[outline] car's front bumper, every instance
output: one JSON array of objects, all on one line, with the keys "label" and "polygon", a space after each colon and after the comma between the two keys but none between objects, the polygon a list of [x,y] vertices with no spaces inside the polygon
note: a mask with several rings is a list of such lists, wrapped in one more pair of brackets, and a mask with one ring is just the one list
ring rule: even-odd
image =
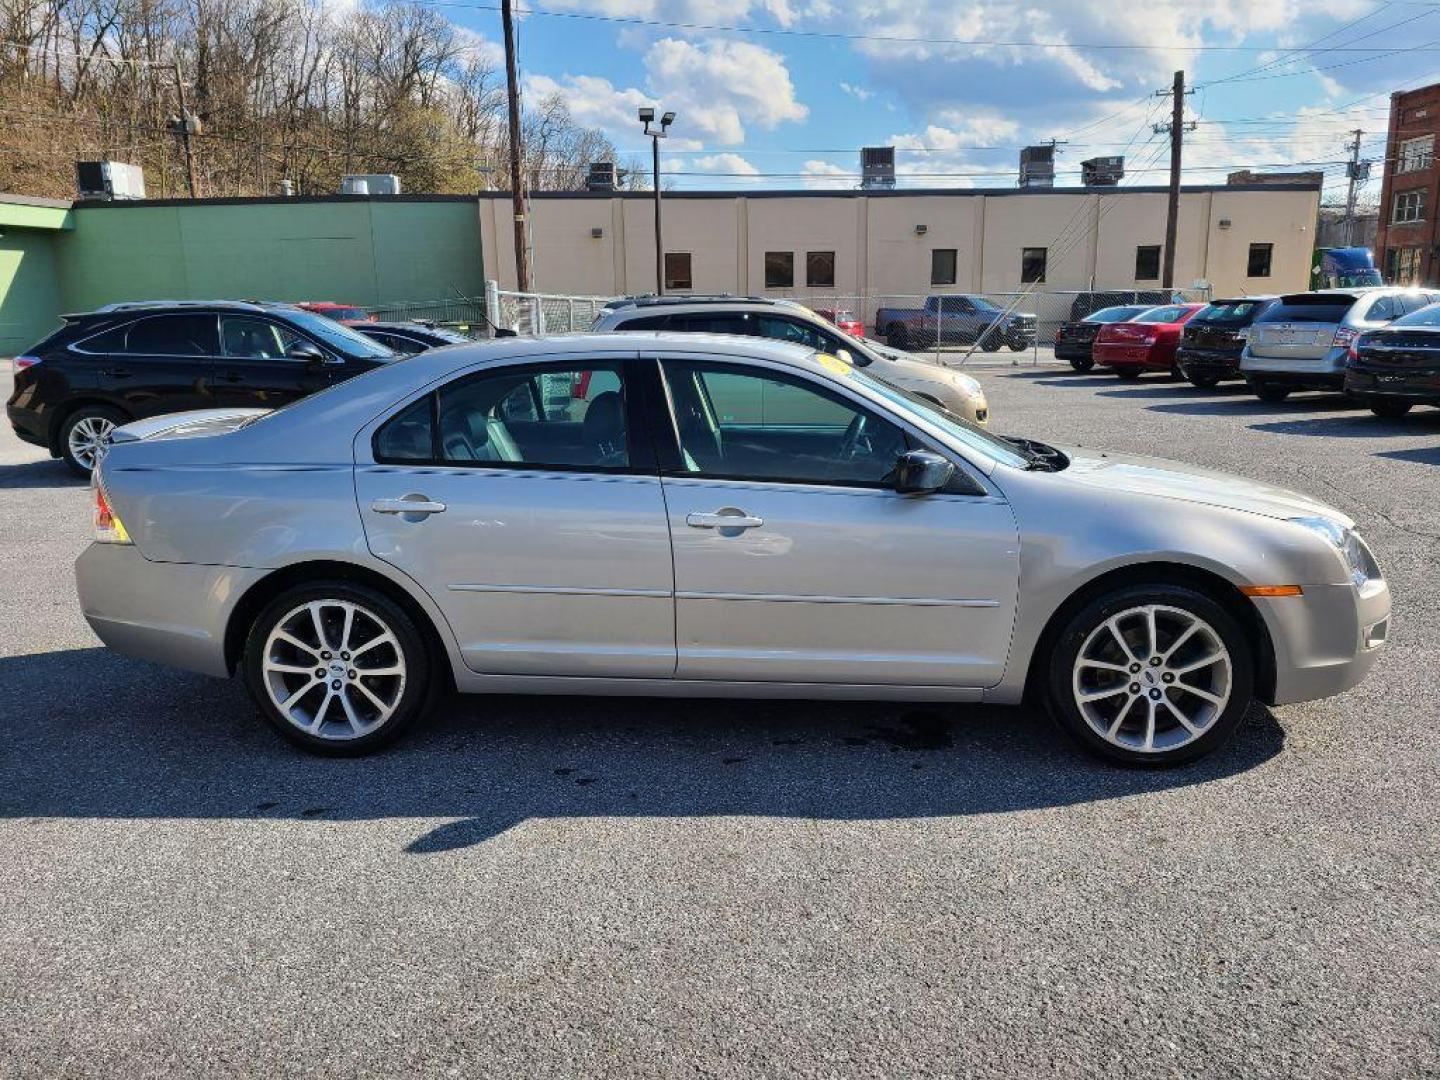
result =
[{"label": "car's front bumper", "polygon": [[1275,655],[1276,677],[1272,705],[1290,704],[1337,695],[1360,683],[1378,658],[1390,631],[1391,599],[1387,584],[1377,578],[1360,587],[1349,585],[1305,586],[1302,596],[1255,599],[1255,603],[1268,628]]},{"label": "car's front bumper", "polygon": [[84,617],[104,644],[117,651],[134,657],[218,677],[230,674],[225,653],[225,633],[230,614],[247,589],[268,571],[257,569],[147,561],[135,546],[93,543],[81,555],[75,564],[77,589]]},{"label": "car's front bumper", "polygon": [[1393,368],[1373,368],[1351,366],[1345,373],[1344,388],[1346,392],[1363,399],[1379,398],[1404,400],[1419,403],[1440,403],[1440,367],[1421,370],[1397,370]]}]

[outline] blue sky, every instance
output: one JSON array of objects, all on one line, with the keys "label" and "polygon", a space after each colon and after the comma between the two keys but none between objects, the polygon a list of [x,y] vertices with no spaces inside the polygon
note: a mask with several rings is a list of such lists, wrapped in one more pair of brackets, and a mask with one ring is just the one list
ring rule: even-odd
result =
[{"label": "blue sky", "polygon": [[[1082,158],[1125,152],[1132,183],[1165,183],[1168,156],[1150,124],[1168,118],[1168,102],[1153,96],[1181,66],[1198,91],[1187,99],[1187,117],[1200,123],[1186,150],[1187,182],[1222,182],[1226,168],[1316,161],[1342,192],[1346,131],[1365,128],[1364,154],[1382,158],[1389,91],[1440,79],[1440,4],[1394,0],[1131,0],[733,0],[522,0],[521,65],[527,95],[560,93],[581,122],[603,129],[625,155],[649,153],[633,115],[639,103],[653,103],[680,113],[664,154],[664,168],[676,187],[854,186],[860,145],[897,145],[902,184],[920,186],[1012,186],[1019,145],[1044,138],[1069,139],[1059,158],[1061,183],[1074,182]],[[455,22],[498,42],[499,13],[478,3],[445,5]]]}]

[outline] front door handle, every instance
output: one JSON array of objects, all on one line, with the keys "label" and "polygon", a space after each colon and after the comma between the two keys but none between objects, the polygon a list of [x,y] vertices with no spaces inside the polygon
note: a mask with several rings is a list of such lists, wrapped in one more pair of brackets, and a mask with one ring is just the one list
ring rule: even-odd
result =
[{"label": "front door handle", "polygon": [[131,371],[123,368],[113,368],[111,369],[104,369],[99,373],[103,376],[111,378],[126,378],[131,377]]},{"label": "front door handle", "polygon": [[233,370],[229,370],[221,373],[216,377],[220,380],[233,383],[237,383],[243,381],[245,377],[241,372]]},{"label": "front door handle", "polygon": [[444,503],[429,500],[423,496],[411,494],[400,498],[384,498],[374,500],[371,505],[372,511],[381,514],[407,515],[426,515],[445,512],[446,508]]},{"label": "front door handle", "polygon": [[689,527],[721,530],[734,529],[740,530],[761,527],[765,524],[762,518],[749,515],[739,509],[727,507],[715,512],[693,512],[686,515],[686,523]]}]

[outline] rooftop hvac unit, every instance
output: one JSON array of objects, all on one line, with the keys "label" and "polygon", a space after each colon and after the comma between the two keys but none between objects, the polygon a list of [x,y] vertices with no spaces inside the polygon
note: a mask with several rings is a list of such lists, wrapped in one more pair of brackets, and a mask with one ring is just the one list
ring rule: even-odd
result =
[{"label": "rooftop hvac unit", "polygon": [[353,174],[342,177],[340,193],[347,195],[371,195],[392,196],[401,194],[401,185],[399,177],[394,174]]},{"label": "rooftop hvac unit", "polygon": [[76,166],[77,193],[80,199],[117,200],[143,200],[146,196],[143,171],[140,166],[128,163],[107,161],[77,161]]},{"label": "rooftop hvac unit", "polygon": [[617,187],[617,173],[615,163],[611,161],[599,161],[589,163],[589,170],[586,180],[586,190],[593,191],[615,191]]},{"label": "rooftop hvac unit", "polygon": [[1019,187],[1024,188],[1049,188],[1054,186],[1054,145],[1038,145],[1023,148],[1020,153],[1019,174]]},{"label": "rooftop hvac unit", "polygon": [[1124,156],[1103,156],[1089,159],[1081,163],[1083,186],[1117,186],[1124,177]]},{"label": "rooftop hvac unit", "polygon": [[862,188],[867,190],[882,189],[893,189],[896,183],[895,176],[895,148],[888,147],[866,147],[861,149]]}]

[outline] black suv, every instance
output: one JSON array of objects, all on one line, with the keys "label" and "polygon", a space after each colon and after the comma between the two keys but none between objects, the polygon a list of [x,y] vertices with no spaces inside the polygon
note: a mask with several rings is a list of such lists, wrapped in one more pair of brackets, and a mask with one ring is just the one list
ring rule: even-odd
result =
[{"label": "black suv", "polygon": [[16,436],[62,457],[77,472],[86,476],[107,447],[113,428],[129,421],[167,413],[210,408],[274,408],[395,359],[392,350],[324,316],[287,305],[270,303],[179,301],[113,304],[89,313],[62,316],[65,324],[14,361],[14,389],[6,409]]},{"label": "black suv", "polygon": [[392,322],[364,321],[346,322],[349,327],[398,353],[412,354],[447,345],[473,343],[474,339],[456,330],[428,321],[413,320]]}]

